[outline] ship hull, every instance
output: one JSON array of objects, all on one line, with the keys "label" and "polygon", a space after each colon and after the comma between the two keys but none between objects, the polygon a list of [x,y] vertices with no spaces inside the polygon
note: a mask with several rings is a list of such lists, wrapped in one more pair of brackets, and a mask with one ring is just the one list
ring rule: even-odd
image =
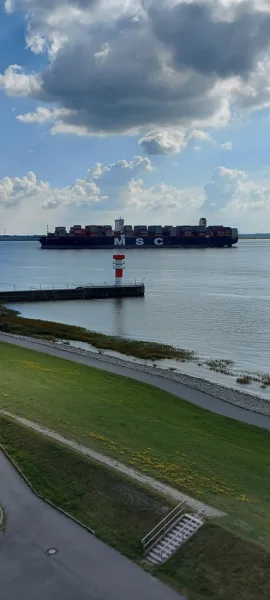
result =
[{"label": "ship hull", "polygon": [[77,250],[88,249],[92,250],[109,249],[113,250],[122,249],[163,249],[192,248],[218,248],[231,247],[238,242],[238,237],[224,236],[203,237],[195,236],[173,236],[167,237],[163,236],[155,237],[129,237],[125,236],[119,237],[94,237],[96,236],[83,237],[82,236],[61,236],[57,238],[44,236],[40,238],[40,244],[43,249],[79,249]]}]

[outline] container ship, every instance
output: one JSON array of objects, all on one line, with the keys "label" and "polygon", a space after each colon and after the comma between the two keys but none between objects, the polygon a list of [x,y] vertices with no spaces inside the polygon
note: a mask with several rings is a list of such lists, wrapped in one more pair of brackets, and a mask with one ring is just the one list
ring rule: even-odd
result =
[{"label": "container ship", "polygon": [[54,233],[48,233],[40,238],[41,247],[45,249],[108,249],[125,248],[129,249],[140,248],[208,248],[225,247],[230,248],[238,242],[238,230],[230,227],[218,226],[208,226],[205,218],[201,218],[198,226],[169,226],[153,225],[149,226],[143,225],[125,225],[124,220],[121,218],[116,220],[114,229],[108,225],[87,225],[83,229],[81,225],[75,225],[68,230],[64,227],[56,227]]}]

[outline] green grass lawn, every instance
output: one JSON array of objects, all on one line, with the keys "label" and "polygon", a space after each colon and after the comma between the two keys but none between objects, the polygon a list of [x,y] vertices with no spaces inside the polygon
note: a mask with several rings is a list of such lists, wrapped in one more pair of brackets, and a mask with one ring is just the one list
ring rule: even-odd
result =
[{"label": "green grass lawn", "polygon": [[260,548],[213,524],[207,524],[192,538],[166,563],[156,570],[157,575],[192,600],[268,600],[270,596],[270,554]]},{"label": "green grass lawn", "polygon": [[6,344],[0,344],[0,407],[19,415],[27,417],[115,458],[172,485],[180,490],[227,512],[229,516],[224,521],[224,525],[270,548],[270,432],[236,422],[202,410],[156,388],[90,368]]},{"label": "green grass lawn", "polygon": [[[38,492],[83,522],[95,531],[98,536],[128,556],[138,561],[142,558],[140,539],[170,510],[170,505],[165,498],[153,493],[125,477],[90,460],[73,451],[29,430],[9,419],[0,417],[0,441]],[[243,539],[215,524],[207,524],[166,563],[160,567],[152,569],[153,574],[163,579],[184,594],[190,600],[267,600],[270,596],[270,554],[255,544]]]}]

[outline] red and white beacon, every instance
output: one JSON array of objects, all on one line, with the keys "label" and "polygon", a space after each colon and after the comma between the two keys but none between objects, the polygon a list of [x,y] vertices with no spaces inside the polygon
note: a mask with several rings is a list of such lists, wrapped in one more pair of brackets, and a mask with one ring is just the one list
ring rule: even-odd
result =
[{"label": "red and white beacon", "polygon": [[121,254],[115,254],[117,255],[113,255],[113,265],[115,272],[115,286],[121,286],[123,283],[123,272],[125,268],[125,255]]}]

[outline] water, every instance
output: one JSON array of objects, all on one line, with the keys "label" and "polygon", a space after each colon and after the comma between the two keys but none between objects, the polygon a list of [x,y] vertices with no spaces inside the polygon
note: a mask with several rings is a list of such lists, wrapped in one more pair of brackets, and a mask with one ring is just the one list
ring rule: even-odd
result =
[{"label": "water", "polygon": [[[234,249],[180,250],[126,250],[126,281],[145,280],[146,296],[140,299],[132,299],[31,304],[11,305],[27,317],[34,317],[73,324],[115,335],[168,343],[194,351],[204,358],[209,357],[231,359],[243,370],[270,372],[270,240],[242,240]],[[36,242],[0,242],[1,289],[23,288],[56,286],[109,283],[113,282],[112,251],[101,250],[65,251],[41,250]]]}]

